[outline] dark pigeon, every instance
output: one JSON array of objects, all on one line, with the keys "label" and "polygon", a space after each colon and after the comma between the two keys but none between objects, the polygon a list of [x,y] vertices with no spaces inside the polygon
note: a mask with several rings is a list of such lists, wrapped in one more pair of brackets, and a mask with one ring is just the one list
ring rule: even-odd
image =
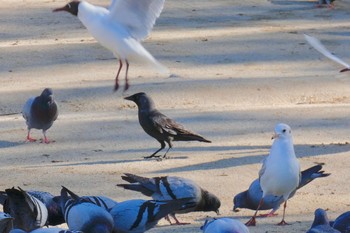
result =
[{"label": "dark pigeon", "polygon": [[343,233],[350,233],[350,211],[347,211],[336,218],[334,222],[331,223],[332,227],[338,230]]},{"label": "dark pigeon", "polygon": [[82,198],[78,196],[71,191],[64,187],[62,187],[61,194],[60,202],[62,211],[64,215],[66,222],[70,230],[77,231],[81,231],[85,233],[112,233],[114,223],[111,215],[106,209],[95,204],[86,198]]},{"label": "dark pigeon", "polygon": [[331,227],[328,219],[327,214],[324,210],[319,208],[320,209],[316,209],[315,213],[315,217],[313,223],[311,227],[306,233],[339,233],[341,232]]},{"label": "dark pigeon", "polygon": [[[260,185],[259,179],[255,179],[252,183],[249,188],[249,189],[236,195],[233,200],[234,204],[233,210],[237,212],[239,208],[245,208],[253,210],[256,210],[259,204],[259,202],[262,196],[262,191]],[[295,191],[291,193],[289,199],[293,197],[297,190],[301,188],[310,182],[317,178],[326,177],[330,175],[329,173],[323,173],[325,172],[320,170],[322,170],[322,165],[320,164],[309,168],[301,172],[301,180],[299,185]],[[271,213],[261,216],[273,216],[283,202],[283,198],[281,196],[267,195],[264,199],[263,203],[259,209],[262,210],[268,210],[272,209]]]},{"label": "dark pigeon", "polygon": [[18,228],[29,232],[33,230],[44,226],[47,222],[48,212],[45,205],[39,200],[25,191],[19,188],[19,189],[12,188],[10,189],[6,189],[5,191],[7,195],[7,199],[4,204],[3,208],[5,213],[9,214],[14,218],[13,223],[14,228]]},{"label": "dark pigeon", "polygon": [[[207,191],[202,188],[192,180],[174,176],[155,177],[151,178],[143,177],[127,173],[124,174],[126,175],[121,178],[131,184],[119,184],[116,186],[122,187],[126,189],[140,192],[145,195],[151,197],[155,200],[175,200],[183,198],[190,198],[196,205],[189,207],[185,209],[180,209],[171,214],[177,224],[181,224],[175,216],[175,213],[186,213],[196,211],[213,211],[219,214],[219,208],[221,204],[219,199],[213,194]],[[171,223],[170,219],[168,217],[167,220]]]},{"label": "dark pigeon", "polygon": [[46,135],[46,131],[52,126],[54,121],[58,118],[58,110],[56,102],[54,101],[52,89],[46,87],[41,94],[41,95],[36,97],[32,97],[28,99],[23,108],[22,113],[23,116],[26,121],[27,126],[28,130],[27,139],[28,141],[33,142],[37,140],[30,137],[30,131],[32,128],[39,129],[43,130],[44,140],[42,140],[46,143],[50,143]]},{"label": "dark pigeon", "polygon": [[179,209],[188,208],[196,204],[192,202],[190,197],[185,199],[181,199],[168,201],[142,200],[138,199],[121,202],[111,209],[110,213],[113,217],[114,221],[114,232],[129,233],[141,233],[146,231],[154,227],[158,222],[162,218],[175,211]]},{"label": "dark pigeon", "polygon": [[181,125],[164,115],[156,109],[153,100],[149,96],[142,92],[130,96],[125,98],[136,103],[138,107],[138,114],[139,122],[141,126],[147,134],[154,138],[161,144],[161,148],[159,149],[151,155],[144,158],[161,157],[155,155],[166,147],[165,142],[170,146],[162,158],[165,158],[167,153],[172,147],[172,141],[197,141],[209,143],[212,142],[197,134],[186,129]]}]

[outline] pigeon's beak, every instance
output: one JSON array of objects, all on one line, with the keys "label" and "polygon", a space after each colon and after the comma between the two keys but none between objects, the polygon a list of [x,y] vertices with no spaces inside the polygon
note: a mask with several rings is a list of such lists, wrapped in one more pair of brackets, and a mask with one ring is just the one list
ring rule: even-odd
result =
[{"label": "pigeon's beak", "polygon": [[53,12],[66,11],[68,11],[68,6],[66,5],[63,7],[57,8],[53,10]]}]

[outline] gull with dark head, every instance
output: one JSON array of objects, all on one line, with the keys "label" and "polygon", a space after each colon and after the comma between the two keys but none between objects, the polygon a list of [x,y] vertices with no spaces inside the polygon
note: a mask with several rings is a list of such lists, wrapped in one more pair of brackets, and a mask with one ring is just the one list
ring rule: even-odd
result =
[{"label": "gull with dark head", "polygon": [[93,5],[85,1],[73,1],[67,4],[63,7],[54,9],[53,12],[66,11],[77,16],[93,37],[103,46],[110,50],[119,61],[119,66],[116,77],[115,84],[115,91],[119,88],[118,79],[123,64],[126,64],[125,83],[124,91],[129,88],[128,77],[129,61],[139,61],[145,64],[151,65],[159,71],[164,73],[168,70],[162,65],[141,45],[140,41],[146,38],[152,29],[163,8],[165,0],[112,0],[111,5],[107,8]]},{"label": "gull with dark head", "polygon": [[295,155],[291,132],[291,128],[287,124],[280,123],[275,126],[275,133],[273,137],[274,141],[270,150],[269,156],[264,159],[262,167],[259,173],[259,180],[263,194],[258,206],[253,217],[245,224],[249,226],[255,226],[256,222],[255,219],[258,211],[263,204],[264,198],[268,195],[282,196],[284,203],[283,217],[281,222],[277,225],[286,225],[285,219],[285,212],[287,201],[292,192],[299,186],[300,180],[300,165]]}]

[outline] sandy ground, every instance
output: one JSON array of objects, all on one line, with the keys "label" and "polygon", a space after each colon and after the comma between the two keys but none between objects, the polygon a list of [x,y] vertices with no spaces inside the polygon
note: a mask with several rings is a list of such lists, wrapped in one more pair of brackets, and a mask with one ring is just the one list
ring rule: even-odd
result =
[{"label": "sandy ground", "polygon": [[[338,73],[341,67],[323,57],[304,41],[303,32],[320,38],[329,49],[347,61],[349,57],[349,0],[337,1],[334,10],[314,8],[315,2],[310,1],[282,0],[215,0],[167,0],[163,12],[150,36],[143,44],[158,60],[169,68],[172,77],[157,75],[153,70],[139,64],[130,64],[131,88],[125,93],[112,91],[117,62],[111,53],[99,45],[76,18],[68,14],[51,12],[53,8],[64,5],[66,0],[1,0],[0,15],[0,135],[0,189],[19,186],[25,189],[44,190],[58,194],[62,184],[82,195],[105,195],[120,201],[144,196],[115,187],[124,171],[146,176],[173,175],[190,178],[217,195],[222,201],[221,216],[235,217],[245,222],[254,212],[245,209],[237,213],[232,212],[232,197],[245,189],[257,177],[263,157],[267,155],[272,142],[270,138],[275,124],[283,121],[292,127],[296,152],[303,170],[320,162],[325,163],[324,170],[332,174],[327,178],[317,180],[300,190],[288,204],[286,220],[292,225],[281,227],[276,226],[282,214],[274,218],[258,219],[258,226],[249,228],[251,232],[304,232],[310,227],[315,208],[326,208],[331,219],[349,209],[350,174],[348,170],[350,161],[349,149],[350,81],[349,73]],[[161,111],[214,142],[210,144],[195,142],[176,142],[169,155],[173,158],[160,162],[141,158],[156,150],[160,144],[143,132],[137,120],[137,109],[133,103],[125,101],[122,97],[142,91],[151,95]],[[44,87],[53,87],[60,112],[59,117],[47,135],[56,142],[49,145],[25,142],[26,126],[20,112],[26,98],[39,94]],[[169,226],[163,219],[152,232],[200,232],[199,228],[207,217],[216,217],[215,213],[192,213],[179,216],[181,220],[193,224],[185,226]],[[38,138],[42,136],[40,131],[33,130],[33,136]],[[94,3],[107,6],[109,1],[95,1]]]}]

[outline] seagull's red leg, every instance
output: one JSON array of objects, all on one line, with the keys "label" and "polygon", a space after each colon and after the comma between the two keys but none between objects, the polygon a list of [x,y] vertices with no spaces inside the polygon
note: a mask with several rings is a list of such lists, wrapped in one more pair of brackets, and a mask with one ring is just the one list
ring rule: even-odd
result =
[{"label": "seagull's red leg", "polygon": [[263,199],[262,197],[257,208],[252,218],[246,223],[244,224],[247,226],[256,226],[256,219],[255,221],[257,213],[263,203]]},{"label": "seagull's red leg", "polygon": [[26,140],[30,142],[34,142],[37,140],[32,138],[30,136],[30,129],[28,129],[27,137]]},{"label": "seagull's red leg", "polygon": [[121,58],[120,60],[119,58],[119,67],[115,80],[115,84],[114,91],[117,91],[119,87],[119,85],[118,81],[119,75],[123,65],[122,62]]},{"label": "seagull's red leg", "polygon": [[128,73],[129,65],[128,60],[124,60],[126,61],[126,66],[127,64],[126,68],[125,81],[124,91],[128,90],[129,86],[128,79]]},{"label": "seagull's red leg", "polygon": [[282,226],[284,225],[288,225],[290,224],[286,223],[284,219],[285,215],[285,210],[287,206],[287,201],[285,201],[284,205],[283,216],[282,221],[276,225]]}]

